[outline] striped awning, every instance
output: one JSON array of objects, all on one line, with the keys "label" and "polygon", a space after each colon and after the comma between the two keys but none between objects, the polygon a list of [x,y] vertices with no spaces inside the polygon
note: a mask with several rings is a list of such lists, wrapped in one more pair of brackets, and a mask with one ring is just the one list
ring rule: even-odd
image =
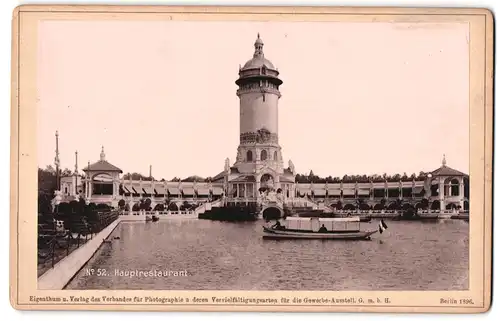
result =
[{"label": "striped awning", "polygon": [[192,195],[196,194],[194,192],[194,188],[192,187],[183,187],[182,189],[182,193],[185,195]]},{"label": "striped awning", "polygon": [[152,188],[150,187],[152,186],[147,185],[149,186],[144,186],[142,187],[144,191],[146,194],[150,194],[150,195],[154,194],[154,192]]},{"label": "striped awning", "polygon": [[337,189],[329,189],[328,191],[328,195],[333,196],[337,196],[341,195],[341,190]]},{"label": "striped awning", "polygon": [[156,185],[154,189],[155,189],[156,194],[163,195],[167,194],[167,193],[164,186],[162,185]]},{"label": "striped awning", "polygon": [[418,194],[421,193],[424,188],[423,186],[417,186],[413,188],[413,192],[414,194]]},{"label": "striped awning", "polygon": [[143,192],[139,186],[132,186],[133,192],[133,194],[142,194]]},{"label": "striped awning", "polygon": [[204,196],[210,195],[209,194],[209,189],[205,187],[201,187],[203,188],[197,188],[197,195]]},{"label": "striped awning", "polygon": [[358,189],[358,195],[370,195],[370,190],[368,189]]},{"label": "striped awning", "polygon": [[212,194],[216,196],[222,195],[223,193],[223,189],[220,187],[213,187],[212,190]]},{"label": "striped awning", "polygon": [[177,195],[181,194],[179,192],[179,188],[177,187],[168,187],[168,193],[171,195]]},{"label": "striped awning", "polygon": [[122,185],[122,190],[123,188],[124,193],[131,194],[132,192],[124,185]]},{"label": "striped awning", "polygon": [[355,195],[355,190],[353,189],[343,189],[343,195]]},{"label": "striped awning", "polygon": [[326,190],[324,189],[315,189],[313,190],[314,196],[325,196],[326,194]]}]

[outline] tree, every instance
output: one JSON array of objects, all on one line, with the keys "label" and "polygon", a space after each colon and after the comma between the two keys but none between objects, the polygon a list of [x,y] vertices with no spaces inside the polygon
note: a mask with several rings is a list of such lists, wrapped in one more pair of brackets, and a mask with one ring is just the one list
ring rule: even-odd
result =
[{"label": "tree", "polygon": [[120,209],[124,209],[125,205],[126,204],[124,199],[120,199],[118,203],[118,205]]},{"label": "tree", "polygon": [[140,209],[143,210],[147,211],[151,211],[151,199],[147,198],[148,199],[141,199],[140,202]]},{"label": "tree", "polygon": [[201,182],[205,181],[205,178],[199,176],[193,175],[195,176],[190,176],[186,178],[181,180],[183,182]]},{"label": "tree", "polygon": [[59,176],[63,177],[72,176],[73,174],[73,172],[67,168],[65,168],[61,173],[61,175]]},{"label": "tree", "polygon": [[127,173],[123,175],[123,179],[126,180],[154,180],[154,177],[151,177],[143,175],[139,173],[133,172],[135,173]]},{"label": "tree", "polygon": [[56,172],[55,171],[51,166],[47,166],[47,168],[45,169],[38,168],[38,190],[39,194],[48,195],[49,197],[53,195],[54,191],[56,190],[57,184]]},{"label": "tree", "polygon": [[173,211],[177,211],[179,210],[177,204],[173,202],[171,203],[169,203],[168,206],[168,210]]},{"label": "tree", "polygon": [[156,211],[164,211],[165,209],[165,205],[163,204],[157,204],[154,209]]}]

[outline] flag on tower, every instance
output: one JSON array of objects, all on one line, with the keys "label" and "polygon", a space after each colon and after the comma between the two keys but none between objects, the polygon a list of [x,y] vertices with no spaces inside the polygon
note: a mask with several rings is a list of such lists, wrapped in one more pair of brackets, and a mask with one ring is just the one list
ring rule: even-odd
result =
[{"label": "flag on tower", "polygon": [[383,232],[384,231],[388,228],[384,221],[382,219],[379,223],[379,231],[381,235]]}]

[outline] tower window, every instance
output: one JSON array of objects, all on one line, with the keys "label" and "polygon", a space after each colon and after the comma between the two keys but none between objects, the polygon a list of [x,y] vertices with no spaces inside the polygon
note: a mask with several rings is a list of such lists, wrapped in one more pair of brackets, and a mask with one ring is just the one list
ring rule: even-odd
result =
[{"label": "tower window", "polygon": [[246,156],[248,162],[254,161],[253,160],[253,154],[251,150],[248,150]]},{"label": "tower window", "polygon": [[261,152],[261,156],[260,157],[262,161],[268,160],[267,159],[267,152],[266,150],[262,150]]},{"label": "tower window", "polygon": [[278,156],[277,151],[274,151],[274,159],[275,161],[278,160]]}]

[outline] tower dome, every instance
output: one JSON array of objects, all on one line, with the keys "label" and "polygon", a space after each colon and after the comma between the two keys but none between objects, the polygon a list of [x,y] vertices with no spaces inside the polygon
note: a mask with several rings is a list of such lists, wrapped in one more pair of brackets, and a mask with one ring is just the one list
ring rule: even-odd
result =
[{"label": "tower dome", "polygon": [[283,83],[279,78],[279,73],[278,71],[271,61],[265,58],[263,50],[264,43],[260,37],[260,34],[258,34],[254,46],[255,50],[252,58],[245,63],[243,67],[240,67],[239,72],[239,77],[236,82],[236,83],[240,88],[246,84],[251,83],[260,82],[261,80],[265,80],[271,83],[276,85],[276,90]]},{"label": "tower dome", "polygon": [[258,69],[263,67],[264,66],[269,69],[275,70],[275,66],[273,65],[271,61],[270,61],[264,57],[263,48],[264,43],[260,37],[259,33],[256,40],[254,44],[255,51],[254,52],[253,58],[247,61],[244,65],[242,69],[242,70],[253,69]]}]

